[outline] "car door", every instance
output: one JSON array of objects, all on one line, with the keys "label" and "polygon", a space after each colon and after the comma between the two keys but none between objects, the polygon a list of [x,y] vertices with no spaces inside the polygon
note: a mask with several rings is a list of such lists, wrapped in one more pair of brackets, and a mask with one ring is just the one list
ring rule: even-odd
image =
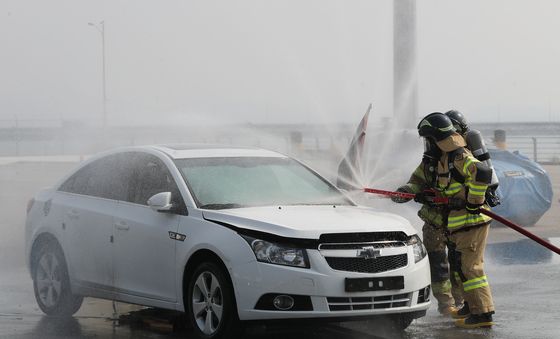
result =
[{"label": "car door", "polygon": [[129,184],[130,188],[128,198],[124,201],[119,202],[114,223],[115,244],[115,287],[118,292],[140,297],[155,299],[170,302],[176,302],[176,280],[175,249],[177,240],[170,239],[170,232],[177,232],[181,215],[170,212],[163,213],[152,210],[147,204],[148,199],[154,194],[164,192],[172,192],[174,205],[182,207],[181,211],[186,211],[183,200],[174,180],[165,164],[158,157],[145,153],[136,152],[122,159],[130,168]]},{"label": "car door", "polygon": [[67,180],[61,187],[57,199],[64,210],[63,230],[64,234],[63,239],[66,258],[72,279],[80,287],[109,290],[113,289],[113,217],[117,208],[118,194],[124,195],[126,191],[121,182],[115,179],[115,155],[110,155],[88,164]]}]

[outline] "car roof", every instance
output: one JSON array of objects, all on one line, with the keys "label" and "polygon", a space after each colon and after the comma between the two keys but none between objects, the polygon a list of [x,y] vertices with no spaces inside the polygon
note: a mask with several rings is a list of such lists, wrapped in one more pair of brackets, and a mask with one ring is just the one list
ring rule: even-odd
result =
[{"label": "car roof", "polygon": [[222,145],[204,144],[170,144],[168,145],[163,145],[147,146],[150,148],[163,152],[173,159],[194,158],[217,157],[270,157],[285,158],[286,156],[279,153],[264,149],[245,147],[238,147]]}]

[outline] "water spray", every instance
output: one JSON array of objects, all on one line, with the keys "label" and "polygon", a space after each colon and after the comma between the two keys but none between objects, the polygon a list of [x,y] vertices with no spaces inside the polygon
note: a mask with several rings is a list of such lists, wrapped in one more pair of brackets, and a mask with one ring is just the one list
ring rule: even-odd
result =
[{"label": "water spray", "polygon": [[[557,247],[549,242],[507,219],[500,216],[486,209],[480,209],[480,213],[485,215],[509,227],[527,237],[531,239],[550,250],[560,255],[560,248]],[[407,199],[414,199],[418,196],[412,193],[398,192],[382,190],[371,188],[364,188],[363,192],[382,195],[389,197],[395,197]],[[435,197],[432,199],[432,203],[444,205],[449,204],[449,198],[445,197]]]}]

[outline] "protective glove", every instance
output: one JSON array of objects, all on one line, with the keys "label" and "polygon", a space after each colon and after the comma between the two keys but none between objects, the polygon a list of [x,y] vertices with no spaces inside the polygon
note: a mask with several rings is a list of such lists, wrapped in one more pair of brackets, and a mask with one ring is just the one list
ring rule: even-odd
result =
[{"label": "protective glove", "polygon": [[466,211],[470,214],[479,214],[480,212],[480,210],[483,205],[484,204],[474,204],[467,202],[466,205]]},{"label": "protective glove", "polygon": [[[397,196],[392,196],[391,199],[393,202],[398,203],[405,203],[411,200],[410,198],[399,197]],[[406,186],[401,186],[395,191],[398,192],[407,193],[411,193],[409,188]]]},{"label": "protective glove", "polygon": [[424,204],[432,204],[434,199],[436,195],[434,191],[428,190],[421,192],[416,194],[414,200],[419,203]]},{"label": "protective glove", "polygon": [[466,207],[466,203],[463,199],[457,198],[449,198],[448,203],[448,205],[449,209],[454,210],[460,210],[465,208]]}]

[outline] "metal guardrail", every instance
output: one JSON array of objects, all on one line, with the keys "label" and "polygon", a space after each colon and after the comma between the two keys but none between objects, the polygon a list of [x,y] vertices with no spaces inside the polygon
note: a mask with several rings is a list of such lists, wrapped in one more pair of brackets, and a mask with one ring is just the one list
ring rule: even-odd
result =
[{"label": "metal guardrail", "polygon": [[[289,131],[298,131],[301,135],[300,145],[306,152],[315,154],[327,152],[334,140],[345,139],[341,144],[349,142],[354,130],[352,126],[333,135],[332,131],[327,131],[309,126],[267,126],[269,137],[264,133],[257,133],[253,135],[248,129],[243,132],[232,130],[225,130],[209,135],[198,130],[185,130],[181,128],[114,128],[107,131],[106,137],[102,137],[101,129],[93,127],[87,128],[83,125],[60,122],[39,128],[31,124],[39,122],[22,120],[10,121],[0,120],[3,124],[0,128],[0,156],[68,155],[73,154],[90,154],[110,147],[132,145],[158,143],[188,143],[197,142],[226,144],[231,143],[277,149],[282,152],[289,152],[294,146]],[[512,151],[518,151],[533,160],[543,164],[553,164],[560,165],[560,134],[554,135],[555,131],[551,131],[552,135],[534,136],[523,136],[507,135],[507,148]],[[539,128],[532,126],[526,132],[541,131],[543,127]],[[487,145],[491,147],[493,142],[487,139]]]},{"label": "metal guardrail", "polygon": [[508,149],[512,151],[516,150],[530,158],[536,162],[543,164],[560,164],[560,136],[508,136],[506,144]]}]

